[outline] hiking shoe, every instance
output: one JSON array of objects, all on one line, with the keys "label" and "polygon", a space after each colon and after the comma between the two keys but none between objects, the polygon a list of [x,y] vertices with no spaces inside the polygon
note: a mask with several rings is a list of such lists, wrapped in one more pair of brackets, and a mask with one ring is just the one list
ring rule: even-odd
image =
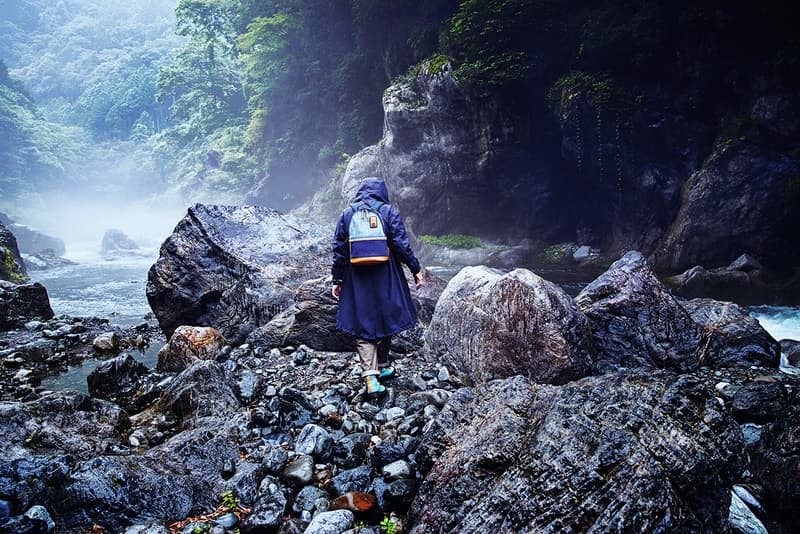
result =
[{"label": "hiking shoe", "polygon": [[386,392],[386,388],[378,381],[377,375],[370,375],[366,377],[366,389],[367,395],[376,396],[382,395]]},{"label": "hiking shoe", "polygon": [[388,366],[380,369],[379,379],[388,379],[392,378],[396,375],[396,371],[394,367],[390,366]]}]

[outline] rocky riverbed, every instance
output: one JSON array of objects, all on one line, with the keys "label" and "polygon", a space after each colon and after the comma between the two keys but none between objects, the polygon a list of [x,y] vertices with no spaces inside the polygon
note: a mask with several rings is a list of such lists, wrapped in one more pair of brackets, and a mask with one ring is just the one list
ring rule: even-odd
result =
[{"label": "rocky riverbed", "polygon": [[[242,255],[229,230],[254,225],[271,231],[249,233],[250,248],[265,257],[284,246],[286,235],[296,235],[306,253],[317,250],[319,232],[269,210],[212,207],[193,210],[164,246],[147,287],[157,318],[123,329],[100,319],[53,317],[37,286],[3,286],[4,331],[0,335],[3,395],[0,414],[0,530],[11,532],[273,532],[338,533],[417,532],[653,531],[788,532],[797,531],[800,449],[795,435],[800,416],[797,378],[778,369],[781,354],[795,350],[792,342],[777,343],[739,306],[707,299],[678,300],[658,280],[641,254],[629,252],[575,297],[529,271],[502,272],[482,267],[466,268],[445,284],[435,279],[414,296],[420,311],[420,326],[395,340],[392,353],[398,373],[384,397],[366,397],[356,356],[341,336],[331,335],[335,306],[319,264],[284,255],[271,270],[260,270],[258,257]],[[88,375],[86,392],[42,388],[40,378],[82,358],[101,356],[102,362]],[[133,355],[147,345],[159,348],[157,366],[147,369]],[[198,304],[187,311],[169,293]]]}]

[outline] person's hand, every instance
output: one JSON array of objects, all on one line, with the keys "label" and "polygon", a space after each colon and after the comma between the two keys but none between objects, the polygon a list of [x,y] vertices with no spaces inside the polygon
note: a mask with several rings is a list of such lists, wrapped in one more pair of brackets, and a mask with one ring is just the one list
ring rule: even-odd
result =
[{"label": "person's hand", "polygon": [[414,276],[416,284],[416,289],[420,289],[424,284],[424,276],[422,272],[423,271],[421,271],[414,275]]},{"label": "person's hand", "polygon": [[332,287],[332,295],[334,299],[339,300],[341,292],[341,285],[339,284],[334,284]]}]

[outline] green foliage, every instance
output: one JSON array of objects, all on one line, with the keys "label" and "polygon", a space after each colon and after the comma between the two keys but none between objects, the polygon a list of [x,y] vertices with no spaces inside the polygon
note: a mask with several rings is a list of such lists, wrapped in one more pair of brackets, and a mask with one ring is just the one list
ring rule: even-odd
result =
[{"label": "green foliage", "polygon": [[227,491],[222,494],[222,505],[230,511],[234,511],[239,507],[240,501],[232,491]]},{"label": "green foliage", "polygon": [[466,249],[480,247],[484,247],[483,243],[479,237],[460,234],[452,234],[443,236],[423,235],[419,236],[419,241],[425,244],[454,249]]},{"label": "green foliage", "polygon": [[576,250],[574,243],[559,243],[550,246],[537,255],[537,259],[545,263],[559,263],[565,260],[572,253]]},{"label": "green foliage", "polygon": [[388,516],[384,516],[383,520],[379,524],[380,531],[384,534],[396,534],[396,526],[395,522],[391,520]]},{"label": "green foliage", "polygon": [[516,0],[465,0],[460,6],[458,11],[450,20],[448,26],[441,36],[441,49],[457,59],[459,64],[455,71],[456,78],[464,85],[477,87],[481,89],[494,89],[525,80],[530,68],[531,55],[525,44],[528,40],[525,35],[531,28],[532,2]]},{"label": "green foliage", "polygon": [[563,76],[555,82],[548,93],[548,102],[553,110],[559,113],[564,110],[573,98],[582,97],[591,105],[595,107],[604,107],[617,101],[621,101],[624,97],[623,91],[608,74],[595,74],[579,71],[574,71]]},{"label": "green foliage", "polygon": [[19,264],[15,261],[12,251],[7,247],[3,247],[1,251],[3,258],[4,270],[10,282],[18,284],[24,283],[29,279],[24,275],[23,275]]}]

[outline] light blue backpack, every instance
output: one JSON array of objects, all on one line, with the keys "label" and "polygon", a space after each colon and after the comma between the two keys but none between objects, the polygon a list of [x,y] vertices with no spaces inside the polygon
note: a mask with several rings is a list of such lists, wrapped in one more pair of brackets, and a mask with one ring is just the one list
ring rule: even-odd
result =
[{"label": "light blue backpack", "polygon": [[364,265],[386,263],[389,259],[389,251],[386,232],[378,210],[384,203],[379,201],[371,206],[364,202],[350,205],[354,212],[349,225],[350,260],[352,264]]}]

